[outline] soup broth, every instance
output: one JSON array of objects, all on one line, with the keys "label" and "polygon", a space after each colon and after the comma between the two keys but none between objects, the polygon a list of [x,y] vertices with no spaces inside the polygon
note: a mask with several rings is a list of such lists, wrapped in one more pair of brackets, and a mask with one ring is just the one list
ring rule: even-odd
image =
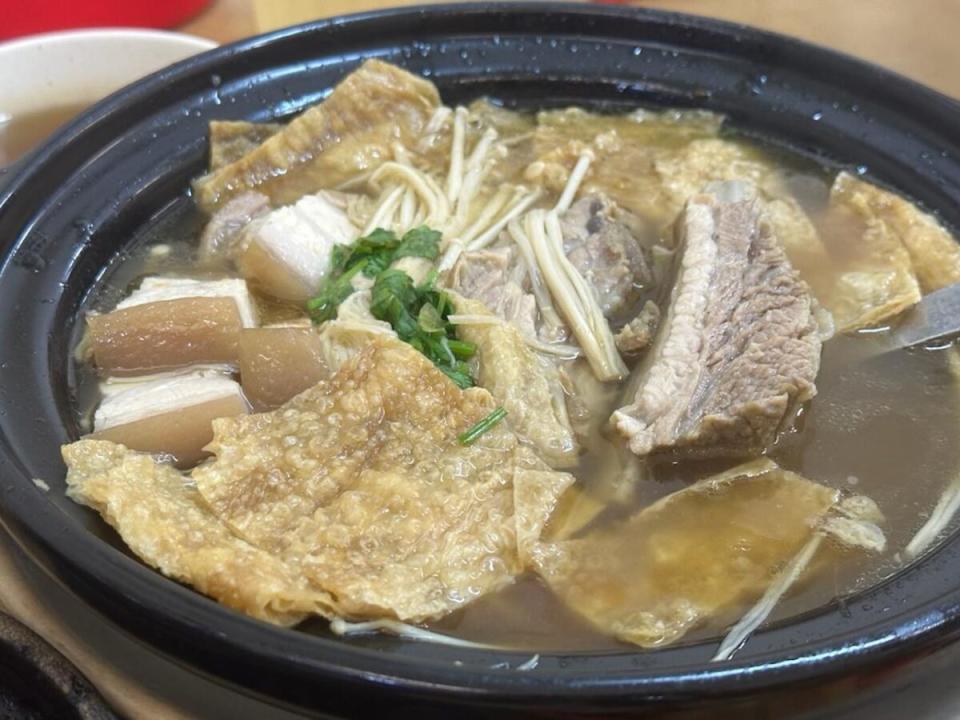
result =
[{"label": "soup broth", "polygon": [[85,109],[86,104],[74,104],[54,107],[10,117],[0,113],[0,167],[14,162],[38,145],[62,125]]},{"label": "soup broth", "polygon": [[[852,318],[823,344],[814,398],[798,404],[771,444],[758,453],[783,469],[845,496],[867,496],[882,510],[883,550],[868,553],[831,543],[774,608],[767,622],[782,621],[847,598],[894,575],[909,561],[903,551],[960,470],[960,450],[956,441],[959,415],[956,349],[952,345],[877,353],[878,341],[897,314],[865,328],[845,309],[833,318]],[[706,160],[721,151],[733,158],[719,175],[711,169],[698,177],[709,182],[744,176],[759,186],[771,212],[805,219],[782,227],[807,228],[826,262],[806,262],[811,245],[784,243],[786,254],[823,306],[848,308],[837,297],[849,283],[868,280],[881,270],[863,265],[865,228],[875,228],[873,221],[849,214],[838,220],[833,187],[837,172],[782,149],[765,146],[726,127],[717,135],[713,117],[680,111],[674,116],[590,117],[591,136],[596,136],[591,168],[577,191],[582,194],[603,193],[632,214],[629,227],[643,247],[654,247],[651,279],[640,281],[620,316],[632,318],[651,297],[661,306],[661,329],[669,303],[670,275],[657,269],[657,252],[678,253],[675,217],[686,201],[671,201],[673,190],[649,189],[661,199],[650,203],[621,177],[634,150],[667,168],[677,152],[701,153]],[[627,525],[645,509],[656,508],[698,482],[739,465],[744,457],[708,457],[671,452],[634,453],[609,418],[630,402],[635,390],[626,377],[614,382],[598,379],[595,366],[581,351],[578,359],[557,360],[571,425],[581,449],[570,466],[559,468],[574,475],[573,490],[562,496],[543,531],[545,543],[574,542]],[[572,607],[536,573],[527,568],[513,581],[422,625],[439,633],[482,644],[538,651],[593,651],[623,648],[624,644]],[[529,209],[553,203],[576,171],[577,158],[563,155],[585,143],[583,111],[541,115],[515,113],[493,105],[475,105],[471,121],[479,138],[483,127],[495,127],[503,140],[502,162],[495,165],[495,185],[481,185],[480,195],[495,198],[498,185],[542,187]],[[91,303],[93,312],[110,312],[148,277],[174,276],[205,281],[237,277],[236,265],[204,250],[204,216],[180,202],[149,225],[114,266]],[[77,411],[84,433],[94,429],[92,418],[104,399],[102,377],[81,349],[75,370]],[[758,598],[747,594],[692,624],[681,642],[695,642],[720,637]],[[263,293],[264,283],[250,282],[261,325],[307,323],[304,303]],[[438,175],[458,142],[454,134],[419,145],[417,164]],[[353,211],[386,185],[367,187],[358,179],[324,189],[359,193]],[[410,194],[397,193],[397,217],[424,220]],[[280,206],[292,196],[318,192],[312,175],[298,191],[287,181]],[[622,356],[634,378],[644,373],[645,354]],[[570,141],[543,148],[543,128],[570,135]],[[502,229],[490,245],[494,249],[512,244],[508,230]],[[684,517],[689,533],[700,532],[697,517]],[[306,623],[306,631],[328,632],[323,622]],[[532,347],[554,342],[542,331]],[[579,344],[574,333],[554,347]],[[555,165],[565,170],[559,182],[550,177]],[[668,189],[675,178],[668,174],[661,181]],[[628,150],[608,150],[619,142]],[[506,423],[519,421],[515,412]]]}]

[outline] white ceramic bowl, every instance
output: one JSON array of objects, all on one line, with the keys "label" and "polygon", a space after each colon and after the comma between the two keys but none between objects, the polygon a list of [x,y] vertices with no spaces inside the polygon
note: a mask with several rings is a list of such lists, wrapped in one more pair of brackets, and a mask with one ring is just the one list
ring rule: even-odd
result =
[{"label": "white ceramic bowl", "polygon": [[[56,108],[81,108],[148,74],[189,56],[215,47],[216,43],[205,39],[177,33],[137,29],[92,29],[35,35],[0,44],[0,133],[8,123],[11,128],[18,118],[32,115]],[[8,161],[0,143],[0,166]]]}]

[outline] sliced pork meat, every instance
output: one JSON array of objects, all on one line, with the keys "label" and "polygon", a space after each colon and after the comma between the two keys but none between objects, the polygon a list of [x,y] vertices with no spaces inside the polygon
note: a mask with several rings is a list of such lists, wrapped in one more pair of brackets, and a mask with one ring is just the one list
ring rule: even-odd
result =
[{"label": "sliced pork meat", "polygon": [[610,317],[637,301],[641,290],[652,283],[652,275],[643,249],[627,225],[616,218],[617,207],[602,195],[589,195],[576,202],[561,218],[564,250],[569,260],[596,292],[604,316]]},{"label": "sliced pork meat", "polygon": [[270,211],[269,199],[259,192],[249,191],[236,196],[227,202],[211,216],[201,235],[199,248],[200,256],[205,260],[228,255],[242,231],[252,220],[265,214]]},{"label": "sliced pork meat", "polygon": [[235,305],[243,327],[255,327],[258,323],[257,308],[245,282],[236,278],[227,278],[219,280],[200,280],[186,277],[166,276],[151,276],[143,279],[139,287],[116,305],[116,311],[155,303],[182,299],[213,298],[230,298]]},{"label": "sliced pork meat", "polygon": [[203,448],[213,439],[212,421],[216,418],[245,414],[251,410],[239,384],[219,368],[212,367],[185,372],[173,372],[156,375],[142,382],[114,383],[95,413],[93,438],[120,443],[133,450],[169,456],[181,467],[190,467],[207,455]]},{"label": "sliced pork meat", "polygon": [[798,404],[814,396],[821,346],[814,299],[778,244],[750,185],[734,181],[710,185],[707,192],[693,197],[678,221],[680,234],[676,275],[669,303],[653,345],[630,383],[631,403],[614,412],[613,421],[637,455],[659,451],[686,451],[703,456],[734,456],[761,452],[771,444]]},{"label": "sliced pork meat", "polygon": [[358,237],[359,231],[349,220],[339,196],[324,191],[313,195],[306,195],[292,205],[276,209],[248,224],[232,253],[241,274],[256,285],[263,292],[276,298],[293,302],[303,302],[315,293],[329,272],[331,253],[336,245],[348,244]]},{"label": "sliced pork meat", "polygon": [[629,356],[638,354],[647,349],[653,340],[661,317],[659,307],[652,301],[647,300],[637,317],[626,324],[615,336],[616,345],[621,354]]},{"label": "sliced pork meat", "polygon": [[525,275],[525,269],[515,247],[500,247],[493,249],[463,253],[452,270],[450,287],[465,297],[480,301],[490,310],[505,320],[517,326],[523,334],[529,337],[536,337],[537,306],[534,296],[524,290],[522,285]]}]

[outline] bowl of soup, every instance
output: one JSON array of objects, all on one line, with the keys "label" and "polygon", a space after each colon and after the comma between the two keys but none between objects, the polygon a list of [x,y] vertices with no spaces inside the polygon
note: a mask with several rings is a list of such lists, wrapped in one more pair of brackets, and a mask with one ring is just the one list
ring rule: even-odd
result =
[{"label": "bowl of soup", "polygon": [[43,147],[0,196],[0,224],[7,238],[2,269],[2,509],[4,523],[40,563],[90,603],[163,653],[279,703],[320,711],[357,712],[404,701],[433,712],[686,712],[691,708],[809,708],[856,687],[878,686],[893,668],[943,646],[956,628],[954,516],[960,493],[960,379],[954,344],[891,348],[897,325],[927,296],[960,281],[960,248],[954,238],[960,171],[949,130],[958,115],[954,102],[877,68],[784,38],[691,17],[619,9],[532,4],[398,10],[315,23],[237,44],[172,67],[100,103]]},{"label": "bowl of soup", "polygon": [[0,166],[15,162],[66,122],[98,100],[126,84],[185,57],[215,46],[211,41],[178,33],[132,29],[97,29],[47,33],[9,41],[0,46],[0,84],[4,90],[0,114]]}]

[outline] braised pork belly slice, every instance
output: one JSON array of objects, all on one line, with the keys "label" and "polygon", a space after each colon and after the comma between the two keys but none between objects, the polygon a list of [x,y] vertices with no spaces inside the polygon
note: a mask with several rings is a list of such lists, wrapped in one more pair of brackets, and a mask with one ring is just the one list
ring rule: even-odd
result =
[{"label": "braised pork belly slice", "polygon": [[634,373],[628,391],[629,404],[614,412],[613,421],[638,456],[657,451],[683,452],[703,456],[747,456],[759,454],[773,443],[779,430],[791,420],[797,406],[813,397],[822,344],[816,303],[778,244],[750,185],[726,181],[691,199],[679,221],[680,240],[675,278],[669,301],[652,346]]},{"label": "braised pork belly slice", "polygon": [[331,371],[327,363],[323,336],[309,322],[304,325],[254,328],[241,331],[239,338],[239,361],[241,380],[244,393],[256,411],[271,410],[330,375]]},{"label": "braised pork belly slice", "polygon": [[233,256],[240,273],[265,294],[291,302],[302,303],[314,295],[329,272],[331,264],[331,254],[335,246],[349,244],[359,236],[359,230],[351,223],[339,198],[333,194],[322,192],[315,195],[305,196],[292,205],[276,209],[251,221],[244,230],[233,252]]},{"label": "braised pork belly slice", "polygon": [[257,325],[256,309],[243,279],[199,280],[171,277],[151,277],[143,280],[140,288],[118,304],[114,311],[100,315],[92,314],[87,317],[88,338],[94,362],[102,374],[139,374],[203,363],[236,363],[238,334],[240,329]]},{"label": "braised pork belly slice", "polygon": [[187,298],[231,298],[235,304],[243,327],[255,327],[258,322],[256,306],[244,280],[235,278],[215,279],[211,280],[159,275],[144,278],[138,288],[117,304],[116,309],[120,310],[152,303]]},{"label": "braised pork belly slice", "polygon": [[237,362],[237,338],[242,325],[235,303],[228,298],[185,298],[141,305],[101,315],[92,315],[87,318],[89,338],[95,364],[101,373],[136,374],[200,363]]},{"label": "braised pork belly slice", "polygon": [[212,421],[217,418],[246,414],[250,407],[238,383],[220,371],[205,369],[183,373],[170,373],[142,382],[116,387],[107,393],[95,413],[93,438],[119,443],[131,449],[171,457],[179,467],[191,467],[207,455],[203,448],[213,439]]}]

